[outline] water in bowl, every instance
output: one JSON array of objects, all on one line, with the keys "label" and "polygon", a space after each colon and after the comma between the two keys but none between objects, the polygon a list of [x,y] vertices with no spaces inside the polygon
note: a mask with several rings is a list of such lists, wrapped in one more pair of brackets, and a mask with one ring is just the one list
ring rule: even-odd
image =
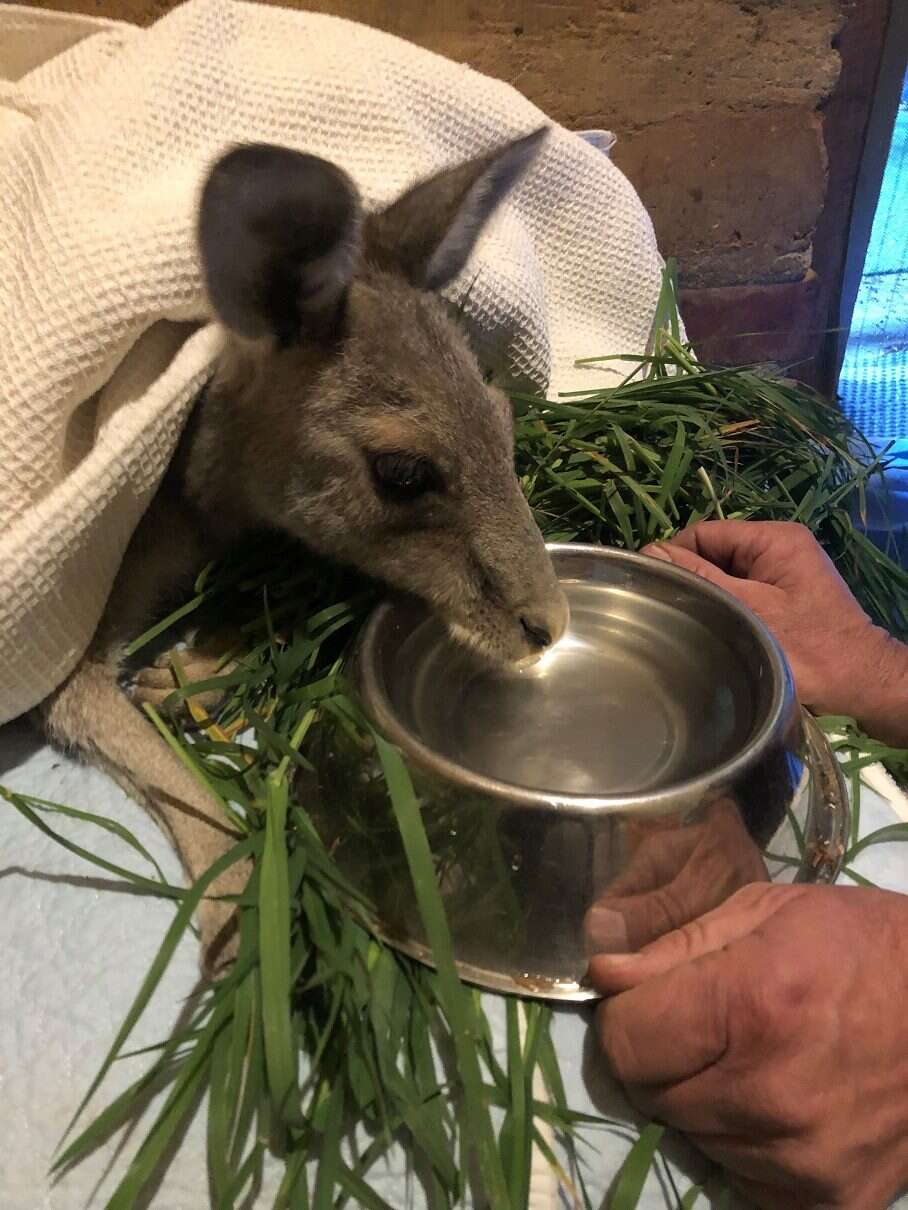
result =
[{"label": "water in bowl", "polygon": [[563,581],[571,609],[571,624],[564,638],[536,664],[520,670],[493,670],[466,651],[452,646],[436,622],[426,619],[403,640],[394,663],[403,673],[390,676],[387,685],[395,710],[426,746],[476,773],[516,786],[558,794],[602,796],[658,790],[713,768],[741,748],[753,730],[755,710],[744,659],[704,621],[667,602],[643,598],[618,584]]}]

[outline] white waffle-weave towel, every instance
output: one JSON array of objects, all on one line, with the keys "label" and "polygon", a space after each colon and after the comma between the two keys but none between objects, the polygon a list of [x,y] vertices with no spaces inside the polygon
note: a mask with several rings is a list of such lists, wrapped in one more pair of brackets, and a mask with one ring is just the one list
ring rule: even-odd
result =
[{"label": "white waffle-weave towel", "polygon": [[[207,323],[193,233],[196,198],[205,168],[227,144],[245,139],[279,142],[335,159],[351,173],[371,206],[388,200],[418,177],[536,127],[545,117],[511,87],[380,32],[336,18],[224,0],[190,0],[148,29],[68,18],[16,6],[0,10],[0,723],[44,698],[71,671],[95,629],[126,545],[160,479],[194,398],[218,352],[218,328]],[[629,183],[601,151],[575,134],[556,127],[543,153],[485,235],[452,294],[474,279],[465,312],[490,365],[540,388],[567,389],[601,372],[573,368],[574,358],[643,349],[660,283],[661,264],[649,218]]]}]

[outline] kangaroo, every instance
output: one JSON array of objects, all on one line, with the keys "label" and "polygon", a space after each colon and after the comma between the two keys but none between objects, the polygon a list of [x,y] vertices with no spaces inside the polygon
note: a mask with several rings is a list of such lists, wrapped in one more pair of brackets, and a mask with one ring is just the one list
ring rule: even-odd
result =
[{"label": "kangaroo", "polygon": [[[243,145],[229,150],[213,165],[201,192],[197,231],[204,282],[212,309],[224,330],[223,352],[193,411],[164,480],[129,545],[96,635],[75,671],[38,709],[39,722],[51,740],[101,767],[154,816],[169,836],[190,878],[198,879],[236,840],[220,807],[174,755],[120,684],[125,647],[180,584],[242,533],[267,527],[287,532],[306,548],[424,599],[457,638],[495,660],[518,661],[558,640],[567,623],[567,605],[514,472],[512,416],[507,396],[484,382],[479,365],[437,292],[461,272],[485,223],[534,158],[547,131],[542,129],[422,181],[384,209],[365,214],[355,184],[338,166],[316,157],[272,145]],[[204,969],[213,976],[230,964],[236,945],[235,910],[228,901],[207,898],[199,910]],[[170,678],[160,666],[139,674],[137,699],[163,697]],[[211,896],[241,893],[249,871],[237,866],[211,885]],[[212,671],[189,661],[192,680]]]}]

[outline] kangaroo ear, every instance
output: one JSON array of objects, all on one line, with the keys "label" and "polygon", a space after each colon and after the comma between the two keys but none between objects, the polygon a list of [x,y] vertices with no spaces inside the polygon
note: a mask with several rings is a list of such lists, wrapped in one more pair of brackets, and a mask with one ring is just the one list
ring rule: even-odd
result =
[{"label": "kangaroo ear", "polygon": [[548,132],[546,126],[484,155],[440,173],[417,184],[384,210],[368,215],[366,221],[366,252],[369,259],[381,268],[400,271],[417,287],[435,290],[447,285],[464,267],[484,225],[533,160]]},{"label": "kangaroo ear", "polygon": [[277,146],[255,144],[233,148],[214,164],[202,191],[198,222],[198,239],[207,291],[214,309],[227,327],[248,338],[271,336],[284,346],[308,336],[328,341],[341,333],[347,289],[361,259],[362,214],[359,196],[351,180],[338,168],[325,160]]}]

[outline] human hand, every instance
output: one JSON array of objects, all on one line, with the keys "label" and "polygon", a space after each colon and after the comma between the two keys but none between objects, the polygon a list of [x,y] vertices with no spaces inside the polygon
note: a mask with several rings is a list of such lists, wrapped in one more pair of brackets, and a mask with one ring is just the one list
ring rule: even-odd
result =
[{"label": "human hand", "polygon": [[800,700],[818,713],[844,714],[857,718],[874,737],[895,745],[908,744],[908,649],[871,622],[807,527],[782,522],[708,521],[686,528],[669,541],[645,547],[642,553],[668,560],[722,587],[755,612],[776,636],[790,664]]},{"label": "human hand", "polygon": [[722,798],[708,806],[697,821],[679,826],[676,819],[670,824],[660,819],[629,821],[627,829],[631,849],[626,866],[585,914],[584,935],[587,954],[635,951],[659,937],[704,915],[745,885],[769,880],[761,852],[748,832],[733,801]]},{"label": "human hand", "polygon": [[738,1189],[764,1210],[885,1210],[908,1179],[908,902],[908,897],[877,890],[758,884],[744,888],[716,910],[634,954],[597,956],[590,963],[590,979],[608,998],[598,1007],[598,1035],[613,1072],[642,1113],[683,1131],[706,1156],[724,1164]]}]

